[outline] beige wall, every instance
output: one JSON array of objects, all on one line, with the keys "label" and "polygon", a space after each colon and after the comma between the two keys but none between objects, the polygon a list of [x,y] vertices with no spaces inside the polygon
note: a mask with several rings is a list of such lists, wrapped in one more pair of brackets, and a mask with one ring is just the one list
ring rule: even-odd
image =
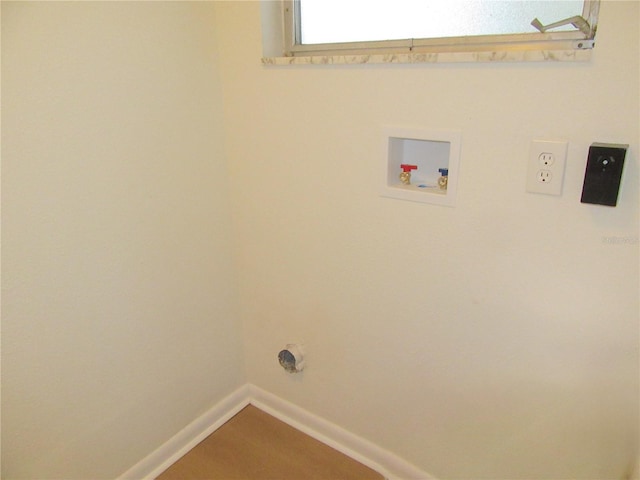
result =
[{"label": "beige wall", "polygon": [[[260,11],[257,3],[227,2],[220,4],[218,23],[226,114],[227,142],[238,231],[239,272],[249,380],[396,453],[440,478],[622,478],[637,450],[638,394],[638,141],[639,73],[638,2],[602,2],[596,49],[589,63],[412,65],[261,67]],[[380,128],[386,125],[463,131],[457,207],[447,208],[379,197],[383,150]],[[579,201],[588,147],[593,142],[622,142],[631,144],[618,208],[582,205]],[[563,196],[525,194],[526,163],[531,139],[565,139],[570,141]],[[304,342],[308,351],[306,372],[292,378],[273,361],[275,353],[288,342]]]},{"label": "beige wall", "polygon": [[245,381],[239,324],[236,317],[231,252],[228,176],[223,151],[221,99],[211,3],[85,2],[2,3],[2,199],[3,215],[2,430],[3,478],[115,478]]},{"label": "beige wall", "polygon": [[[604,1],[593,61],[583,64],[412,65],[262,68],[259,5],[249,2],[191,3],[2,3],[2,191],[3,221],[2,422],[3,478],[111,478],[124,471],[245,380],[239,348],[243,327],[249,381],[392,451],[441,478],[622,478],[637,450],[638,394],[638,167],[639,3]],[[447,208],[378,197],[383,152],[380,128],[386,125],[461,130],[463,137],[457,207]],[[619,205],[614,209],[578,203],[588,146],[594,141],[631,143]],[[562,197],[525,194],[526,156],[531,138],[564,138],[571,142]],[[276,353],[288,342],[304,341],[309,355],[306,372],[292,377],[277,366]]]}]

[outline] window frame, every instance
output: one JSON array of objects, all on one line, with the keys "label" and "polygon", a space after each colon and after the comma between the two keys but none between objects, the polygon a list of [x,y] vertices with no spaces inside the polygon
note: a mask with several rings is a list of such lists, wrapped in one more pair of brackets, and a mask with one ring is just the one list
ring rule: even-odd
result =
[{"label": "window frame", "polygon": [[450,37],[371,41],[315,44],[301,44],[299,0],[283,0],[285,57],[300,57],[350,55],[384,55],[407,54],[459,53],[521,51],[562,51],[591,50],[595,45],[595,38],[600,0],[584,0],[582,16],[589,24],[589,33],[584,33],[579,30],[571,31],[535,32],[519,34],[502,34]]}]

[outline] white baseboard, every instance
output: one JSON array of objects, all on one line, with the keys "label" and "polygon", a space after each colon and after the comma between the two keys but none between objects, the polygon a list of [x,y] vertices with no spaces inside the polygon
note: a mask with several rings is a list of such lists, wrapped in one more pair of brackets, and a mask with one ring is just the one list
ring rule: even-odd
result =
[{"label": "white baseboard", "polygon": [[250,403],[258,408],[327,445],[337,450],[380,473],[389,480],[436,480],[432,476],[394,454],[338,426],[266,391],[253,385],[249,385]]},{"label": "white baseboard", "polygon": [[120,476],[117,480],[153,480],[199,443],[229,420],[247,405],[251,404],[297,429],[378,472],[389,480],[436,480],[435,478],[392,453],[338,426],[266,391],[251,384],[246,384],[223,399],[150,454]]},{"label": "white baseboard", "polygon": [[249,385],[243,385],[209,409],[209,410],[189,424],[170,439],[119,477],[118,480],[153,480],[194,447],[249,404]]}]

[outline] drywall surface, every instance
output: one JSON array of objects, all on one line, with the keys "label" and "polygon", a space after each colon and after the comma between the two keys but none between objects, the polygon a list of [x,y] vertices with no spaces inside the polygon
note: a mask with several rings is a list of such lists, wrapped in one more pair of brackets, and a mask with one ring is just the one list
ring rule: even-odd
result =
[{"label": "drywall surface", "polygon": [[[263,67],[258,2],[220,2],[217,16],[225,107],[226,144],[232,178],[246,355],[249,381],[390,450],[439,478],[579,479],[623,478],[637,455],[639,275],[638,240],[639,71],[638,2],[603,2],[593,59],[585,63],[382,65]],[[457,202],[454,209],[379,197],[385,153],[380,128],[387,126],[461,130],[462,144]],[[593,142],[630,143],[618,207],[610,208],[579,203],[588,147]],[[569,145],[563,195],[553,196],[525,193],[528,151],[532,139],[566,139]],[[305,372],[291,376],[278,366],[277,351],[290,342],[305,343]]]},{"label": "drywall surface", "polygon": [[221,100],[213,29],[214,12],[212,3],[157,2],[2,2],[2,204],[3,208],[2,431],[2,478],[92,479],[117,477],[245,381],[239,324],[236,320],[226,166],[223,158]]}]

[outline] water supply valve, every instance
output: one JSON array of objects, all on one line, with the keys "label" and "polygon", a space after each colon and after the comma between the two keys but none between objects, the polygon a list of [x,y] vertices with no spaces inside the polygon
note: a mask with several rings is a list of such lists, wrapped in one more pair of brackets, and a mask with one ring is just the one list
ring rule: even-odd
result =
[{"label": "water supply valve", "polygon": [[403,171],[400,173],[399,177],[401,182],[406,185],[409,185],[410,183],[411,174],[411,170],[417,170],[417,165],[403,164],[399,165]]},{"label": "water supply valve", "polygon": [[448,184],[448,168],[441,168],[438,170],[441,175],[438,179],[438,184],[441,190],[442,189],[446,189]]}]

